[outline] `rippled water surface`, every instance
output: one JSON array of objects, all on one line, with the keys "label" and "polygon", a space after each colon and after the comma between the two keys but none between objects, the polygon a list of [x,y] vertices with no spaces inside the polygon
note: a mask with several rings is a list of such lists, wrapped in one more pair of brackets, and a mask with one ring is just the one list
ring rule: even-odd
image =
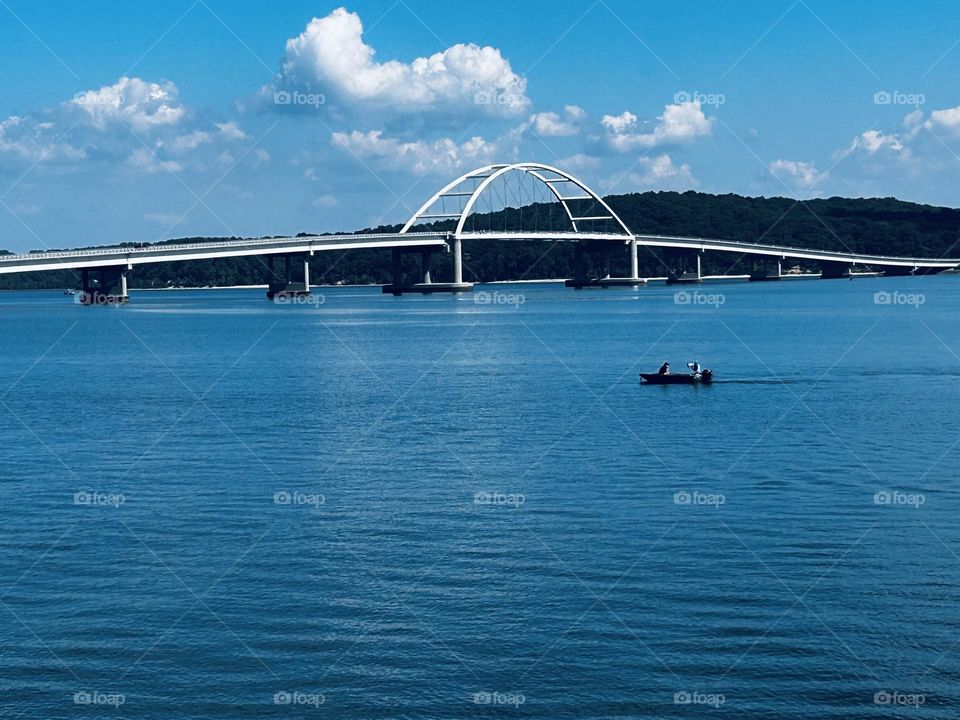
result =
[{"label": "rippled water surface", "polygon": [[[288,717],[373,718],[956,717],[960,700],[960,414],[960,278],[938,277],[711,285],[679,291],[667,287],[574,291],[555,286],[486,287],[487,296],[382,297],[378,289],[328,288],[312,306],[272,306],[256,291],[135,292],[125,309],[81,308],[59,293],[0,294],[0,514],[0,716],[20,718],[199,718]],[[644,387],[636,373],[695,359],[715,371],[718,382],[710,387]]]}]

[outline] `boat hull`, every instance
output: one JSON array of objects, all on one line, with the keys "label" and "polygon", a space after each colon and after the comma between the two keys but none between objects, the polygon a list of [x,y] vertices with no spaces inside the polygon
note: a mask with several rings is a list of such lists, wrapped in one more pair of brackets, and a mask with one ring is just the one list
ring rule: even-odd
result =
[{"label": "boat hull", "polygon": [[699,384],[708,384],[712,381],[712,377],[699,374],[678,374],[640,373],[641,380],[649,384],[658,384],[662,385],[677,384],[684,384],[688,385]]}]

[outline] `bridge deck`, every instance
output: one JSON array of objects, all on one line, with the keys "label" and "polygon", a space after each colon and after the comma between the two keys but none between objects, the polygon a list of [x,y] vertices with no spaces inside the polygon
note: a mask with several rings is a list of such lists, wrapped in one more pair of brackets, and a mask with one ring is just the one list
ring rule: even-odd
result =
[{"label": "bridge deck", "polygon": [[[450,234],[442,232],[409,232],[402,233],[364,234],[244,239],[208,242],[154,245],[142,247],[108,247],[79,250],[52,251],[0,256],[0,274],[21,272],[117,266],[132,266],[151,263],[276,254],[313,253],[323,251],[368,248],[408,248],[445,246]],[[637,243],[643,246],[734,253],[743,255],[879,266],[943,269],[960,266],[960,259],[882,256],[710,239],[649,235],[636,235]],[[574,242],[588,240],[627,243],[631,237],[620,233],[551,232],[545,233],[502,232],[461,232],[461,240],[486,240],[527,241],[534,240]]]},{"label": "bridge deck", "polygon": [[151,263],[276,254],[312,253],[321,251],[375,248],[445,246],[446,236],[442,233],[409,233],[405,235],[395,234],[365,234],[244,239],[210,242],[152,245],[143,247],[110,247],[79,250],[56,251],[0,256],[0,274],[22,272],[116,266],[132,266]]},{"label": "bridge deck", "polygon": [[[636,239],[640,246],[735,253],[747,255],[777,257],[781,259],[807,259],[817,261],[845,262],[866,265],[897,266],[914,266],[928,268],[952,268],[960,265],[960,259],[940,258],[919,258],[862,254],[730,241],[711,239],[637,234]],[[480,231],[460,234],[463,240],[548,240],[573,242],[583,240],[607,240],[625,242],[630,238],[621,234],[560,232],[552,233],[491,232]]]}]

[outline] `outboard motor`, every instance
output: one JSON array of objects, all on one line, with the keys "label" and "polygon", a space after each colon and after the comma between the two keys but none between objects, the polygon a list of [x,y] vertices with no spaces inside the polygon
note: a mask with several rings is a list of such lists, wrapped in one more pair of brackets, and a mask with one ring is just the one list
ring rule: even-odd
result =
[{"label": "outboard motor", "polygon": [[702,370],[701,376],[702,382],[708,383],[712,381],[713,375],[712,370],[708,369]]}]

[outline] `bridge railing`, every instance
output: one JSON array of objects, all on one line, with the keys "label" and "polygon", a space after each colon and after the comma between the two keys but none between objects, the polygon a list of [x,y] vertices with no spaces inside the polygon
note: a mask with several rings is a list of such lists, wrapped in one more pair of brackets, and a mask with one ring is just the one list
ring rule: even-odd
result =
[{"label": "bridge railing", "polygon": [[900,262],[907,264],[925,263],[960,264],[960,259],[940,258],[920,258],[897,256],[886,256],[821,249],[759,243],[753,243],[705,238],[696,238],[642,234],[636,234],[637,239],[649,239],[660,240],[688,245],[714,245],[728,247],[735,250],[749,251],[750,249],[782,252],[789,257],[793,253],[822,255],[853,260],[855,259]]},{"label": "bridge railing", "polygon": [[126,246],[99,247],[82,250],[42,251],[16,254],[0,255],[0,262],[9,262],[29,260],[58,259],[125,254],[144,254],[153,253],[157,254],[187,250],[226,248],[256,245],[287,244],[297,242],[323,242],[341,240],[354,240],[394,238],[401,239],[412,237],[436,237],[446,233],[428,232],[415,232],[402,235],[395,233],[382,233],[331,235],[316,235],[296,237],[261,238],[206,242],[167,244],[154,244],[140,247]]}]

